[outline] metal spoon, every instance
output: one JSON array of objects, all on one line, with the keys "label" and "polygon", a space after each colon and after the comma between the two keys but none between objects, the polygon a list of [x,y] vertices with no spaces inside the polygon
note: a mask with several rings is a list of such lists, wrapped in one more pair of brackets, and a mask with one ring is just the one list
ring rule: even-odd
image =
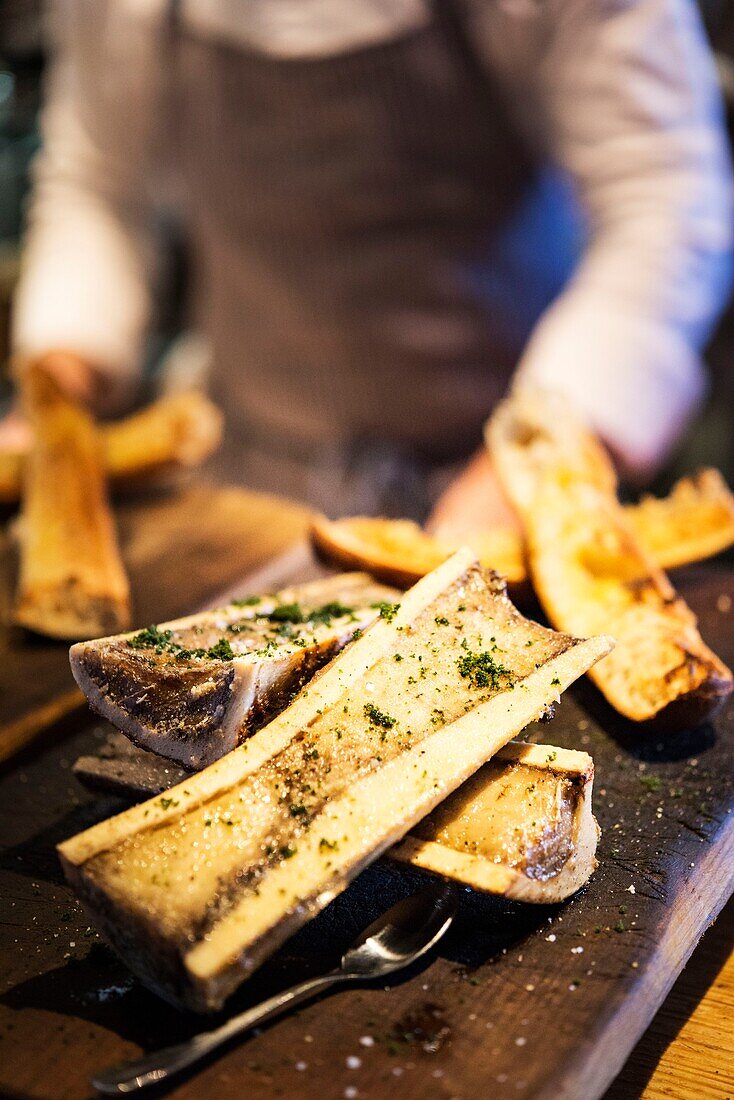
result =
[{"label": "metal spoon", "polygon": [[409,965],[425,954],[440,940],[451,924],[458,905],[458,891],[448,883],[436,888],[430,889],[402,900],[388,910],[360,934],[344,955],[338,968],[326,974],[303,982],[234,1017],[216,1029],[199,1034],[181,1043],[103,1071],[92,1079],[92,1086],[107,1096],[127,1094],[163,1081],[201,1059],[227,1041],[338,982],[367,981],[383,977]]}]

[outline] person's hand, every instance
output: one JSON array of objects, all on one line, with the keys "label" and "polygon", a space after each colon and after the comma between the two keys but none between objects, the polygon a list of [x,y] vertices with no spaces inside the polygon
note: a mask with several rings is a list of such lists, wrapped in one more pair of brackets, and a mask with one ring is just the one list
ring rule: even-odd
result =
[{"label": "person's hand", "polygon": [[28,450],[31,438],[30,430],[27,422],[17,409],[12,409],[7,415],[0,420],[0,453],[14,453]]},{"label": "person's hand", "polygon": [[[83,358],[68,352],[51,351],[34,361],[57,381],[64,393],[83,404],[90,405],[95,401],[98,384],[98,375],[94,368]],[[7,453],[22,452],[29,449],[31,441],[30,428],[19,407],[15,406],[4,418],[0,419],[0,452]],[[22,374],[23,366],[21,362],[16,367],[16,375]]]},{"label": "person's hand", "polygon": [[499,527],[517,530],[519,526],[517,518],[504,495],[488,454],[483,448],[476,453],[459,475],[451,483],[438,500],[427,523],[428,532],[445,541],[456,544],[479,532],[487,531]]},{"label": "person's hand", "polygon": [[[98,372],[84,357],[68,351],[51,350],[33,359],[34,366],[39,367],[54,379],[64,394],[81,404],[93,407],[98,403],[101,378]],[[23,366],[21,361],[16,370],[16,374],[22,374]]]}]

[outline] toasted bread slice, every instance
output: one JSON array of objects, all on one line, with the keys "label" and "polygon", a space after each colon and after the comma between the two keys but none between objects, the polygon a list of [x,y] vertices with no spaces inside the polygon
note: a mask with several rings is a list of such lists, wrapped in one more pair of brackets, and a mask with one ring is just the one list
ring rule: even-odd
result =
[{"label": "toasted bread slice", "polygon": [[520,901],[545,904],[561,902],[583,886],[595,869],[599,829],[592,812],[593,760],[584,752],[511,741],[388,853],[391,858],[449,878],[480,891]]},{"label": "toasted bread slice", "polygon": [[672,569],[711,557],[728,549],[734,544],[734,496],[719,471],[708,468],[678,481],[666,498],[645,496],[637,504],[625,507],[625,511],[640,541],[663,569]]},{"label": "toasted bread slice", "polygon": [[[324,516],[315,516],[310,528],[310,537],[315,550],[325,561],[345,567],[365,570],[384,582],[407,588],[451,555],[456,548],[427,534],[414,522],[403,519],[393,520],[369,517],[352,517],[331,521]],[[521,584],[526,578],[522,546],[516,534],[504,527],[490,532],[480,532],[471,541],[472,548],[486,567],[493,569],[505,578],[511,587]]]},{"label": "toasted bread slice", "polygon": [[732,691],[732,673],[702,641],[693,614],[646,550],[616,497],[614,468],[604,450],[572,415],[564,402],[550,395],[524,392],[502,402],[487,425],[487,442],[504,487],[522,521],[527,542],[527,556],[534,588],[551,622],[560,629],[591,634],[603,625],[619,642],[612,653],[590,675],[614,708],[630,719],[670,730],[684,728],[708,718]]},{"label": "toasted bread slice", "polygon": [[[115,488],[134,488],[167,474],[198,465],[216,450],[221,440],[222,430],[221,412],[203,395],[195,390],[163,397],[128,417],[98,427],[103,463],[106,475]],[[0,504],[14,504],[19,500],[26,454],[19,452],[0,453]]]},{"label": "toasted bread slice", "polygon": [[[624,510],[641,543],[661,568],[672,569],[712,557],[734,545],[734,496],[719,472],[714,469],[705,469],[694,475],[680,479],[665,498],[646,496],[638,503],[624,506]],[[368,571],[380,580],[403,587],[409,586],[453,552],[454,547],[429,535],[412,521],[367,517],[349,517],[334,521],[318,515],[311,523],[310,535],[314,548],[325,561]],[[505,577],[511,590],[518,591],[527,580],[522,541],[511,528],[498,527],[490,531],[479,531],[467,540],[486,566],[494,569]]]},{"label": "toasted bread slice", "polygon": [[55,381],[39,368],[29,367],[24,374],[22,385],[25,407],[34,431],[34,443],[25,467],[21,531],[19,582],[14,616],[16,623],[44,635],[71,640],[118,632],[130,625],[130,599],[128,582],[119,552],[114,522],[108,503],[98,434],[90,414],[63,394]]},{"label": "toasted bread slice", "polygon": [[610,638],[580,640],[548,630],[520,616],[507,598],[500,578],[482,569],[466,549],[445,562],[407,593],[392,615],[380,618],[315,678],[276,719],[216,763],[167,792],[67,841],[58,849],[67,875],[95,916],[97,924],[142,980],[171,1000],[201,1011],[216,1008],[287,937],[334,898],[358,872],[403,836],[534,718],[545,711],[567,686],[611,649]]}]

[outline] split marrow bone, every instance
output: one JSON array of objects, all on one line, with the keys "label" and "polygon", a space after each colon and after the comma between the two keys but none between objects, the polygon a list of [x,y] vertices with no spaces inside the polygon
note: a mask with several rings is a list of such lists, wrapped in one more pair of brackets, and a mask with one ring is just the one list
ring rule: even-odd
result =
[{"label": "split marrow bone", "polygon": [[25,466],[21,522],[19,583],[13,620],[20,625],[47,636],[71,640],[96,636],[128,627],[130,620],[130,589],[119,550],[113,516],[108,501],[98,433],[91,415],[62,392],[56,380],[34,364],[25,370],[21,384],[24,408],[34,432],[34,442]]},{"label": "split marrow bone", "polygon": [[107,938],[144,982],[175,1003],[201,1010],[216,1008],[284,940],[331,901],[366,866],[397,841],[531,721],[541,715],[576,678],[610,650],[612,643],[606,636],[583,641],[548,630],[523,618],[509,602],[499,577],[481,569],[470,550],[460,551],[406,593],[393,616],[381,618],[315,678],[284,712],[232,753],[157,799],[142,804],[67,841],[59,849],[65,871]]},{"label": "split marrow bone", "polygon": [[292,587],[272,596],[257,597],[139,631],[78,644],[70,649],[71,672],[93,708],[137,744],[195,770],[211,763],[240,743],[280,709],[313,673],[378,616],[380,605],[398,598],[398,591],[378,585],[365,574],[351,573]]},{"label": "split marrow bone", "polygon": [[595,854],[600,830],[592,813],[593,761],[585,752],[511,741],[389,851],[389,857],[455,880],[478,891],[496,894],[518,901],[547,904],[563,901],[587,882],[596,867]]},{"label": "split marrow bone", "polygon": [[[592,813],[593,761],[586,752],[511,741],[387,853],[388,857],[452,879],[475,890],[525,902],[547,904],[562,901],[586,883],[596,867],[595,854],[599,831]],[[74,775],[93,789],[142,799],[160,795],[189,777],[187,771],[133,745],[121,733],[113,733],[98,755],[81,757],[74,765]]]}]

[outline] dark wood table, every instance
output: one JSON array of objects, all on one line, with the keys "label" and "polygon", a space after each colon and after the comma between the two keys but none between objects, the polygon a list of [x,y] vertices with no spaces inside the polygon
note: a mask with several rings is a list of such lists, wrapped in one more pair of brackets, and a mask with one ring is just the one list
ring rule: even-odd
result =
[{"label": "dark wood table", "polygon": [[[606,1005],[627,991],[604,1025],[602,1045],[587,1043],[586,1062],[604,1068],[650,1018],[643,1015],[657,981],[657,1004],[706,923],[731,891],[733,833],[721,792],[732,779],[733,707],[719,726],[662,750],[634,746],[625,730],[606,736],[611,721],[592,689],[583,685],[569,697],[542,739],[588,747],[598,761],[596,804],[604,829],[597,886],[549,914],[535,907],[471,906],[459,933],[429,966],[391,989],[357,989],[314,1003],[226,1053],[175,1088],[176,1097],[249,1096],[380,1097],[523,1096],[522,1076],[543,1074],[539,1051],[553,1073],[554,1052],[594,1027]],[[75,758],[103,738],[100,725],[76,709],[0,771],[0,809],[3,849],[0,858],[0,1096],[45,1099],[89,1097],[92,1070],[194,1031],[201,1021],[178,1015],[136,984],[95,934],[63,880],[53,848],[58,841],[121,806],[117,799],[94,799],[80,787],[70,770]],[[206,601],[279,554],[303,533],[307,516],[300,508],[238,491],[194,487],[181,496],[122,507],[119,519],[140,622],[159,621]],[[706,937],[609,1091],[607,1099],[733,1096],[734,962],[730,955],[733,911],[730,905]],[[62,648],[7,632],[0,642],[0,727],[26,720],[71,685]],[[289,980],[296,965],[322,965],[329,947],[355,930],[392,882],[379,868],[315,922],[316,927],[249,984],[246,1000]],[[723,657],[734,657],[734,618],[721,611],[720,593],[734,595],[734,573],[708,566],[680,578],[715,645],[714,630],[726,635]],[[567,1095],[590,1096],[586,1088],[568,1066]],[[465,948],[479,927],[487,941],[478,954]],[[660,782],[674,797],[656,812]],[[5,547],[6,607],[11,556]],[[620,760],[633,778],[619,781]],[[654,966],[643,965],[660,948]]]}]

